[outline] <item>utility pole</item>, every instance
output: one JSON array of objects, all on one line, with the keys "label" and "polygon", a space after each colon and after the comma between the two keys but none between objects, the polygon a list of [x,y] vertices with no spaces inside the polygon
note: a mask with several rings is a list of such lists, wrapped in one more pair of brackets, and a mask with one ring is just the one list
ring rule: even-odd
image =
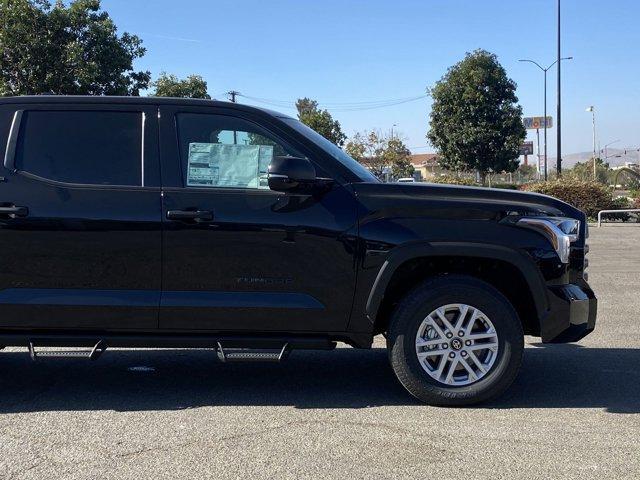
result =
[{"label": "utility pole", "polygon": [[557,5],[557,61],[558,65],[557,74],[557,166],[557,174],[560,178],[562,167],[562,151],[561,120],[561,44],[561,0],[558,0]]},{"label": "utility pole", "polygon": [[[226,93],[230,96],[230,100],[232,103],[236,103],[236,96],[240,94],[240,92],[233,90],[230,91]],[[233,134],[233,144],[236,145],[237,143],[237,133],[234,129]]]}]

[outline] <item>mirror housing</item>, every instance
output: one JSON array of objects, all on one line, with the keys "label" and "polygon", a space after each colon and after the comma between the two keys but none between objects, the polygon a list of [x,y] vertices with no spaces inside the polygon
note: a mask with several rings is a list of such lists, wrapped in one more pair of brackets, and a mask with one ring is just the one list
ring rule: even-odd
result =
[{"label": "mirror housing", "polygon": [[315,169],[309,159],[289,156],[276,156],[272,160],[269,166],[268,173],[268,185],[271,190],[282,192],[293,192],[306,190],[313,186],[317,181]]}]

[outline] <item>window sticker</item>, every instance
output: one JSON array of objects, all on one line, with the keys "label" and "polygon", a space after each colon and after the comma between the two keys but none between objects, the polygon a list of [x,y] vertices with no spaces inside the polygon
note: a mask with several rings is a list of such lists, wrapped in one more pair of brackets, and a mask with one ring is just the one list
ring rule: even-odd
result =
[{"label": "window sticker", "polygon": [[253,145],[232,145],[208,143],[189,143],[187,186],[216,186],[227,187],[264,188],[266,184],[266,175],[269,164],[273,157],[273,146]]}]

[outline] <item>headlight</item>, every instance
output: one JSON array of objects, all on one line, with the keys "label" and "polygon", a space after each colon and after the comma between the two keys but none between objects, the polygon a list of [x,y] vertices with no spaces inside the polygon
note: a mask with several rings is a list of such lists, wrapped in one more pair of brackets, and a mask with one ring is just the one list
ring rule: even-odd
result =
[{"label": "headlight", "polygon": [[535,230],[544,235],[551,243],[560,258],[561,262],[565,264],[569,262],[570,249],[571,243],[575,242],[579,237],[580,221],[572,218],[554,217],[526,217],[521,219],[517,223],[518,225]]}]

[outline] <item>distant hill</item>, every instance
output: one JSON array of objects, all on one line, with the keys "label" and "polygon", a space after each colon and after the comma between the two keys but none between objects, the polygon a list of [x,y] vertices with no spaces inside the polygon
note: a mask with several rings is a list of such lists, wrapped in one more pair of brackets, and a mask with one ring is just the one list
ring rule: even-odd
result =
[{"label": "distant hill", "polygon": [[[607,148],[607,154],[610,158],[605,160],[612,167],[623,165],[628,162],[640,163],[640,152],[633,150],[627,150],[625,156],[625,150],[623,149]],[[592,156],[592,152],[582,152],[578,153],[574,153],[563,156],[563,168],[569,169],[579,162],[583,163],[590,160]],[[549,156],[549,165],[555,165],[557,158]],[[617,155],[621,155],[618,158]]]}]

